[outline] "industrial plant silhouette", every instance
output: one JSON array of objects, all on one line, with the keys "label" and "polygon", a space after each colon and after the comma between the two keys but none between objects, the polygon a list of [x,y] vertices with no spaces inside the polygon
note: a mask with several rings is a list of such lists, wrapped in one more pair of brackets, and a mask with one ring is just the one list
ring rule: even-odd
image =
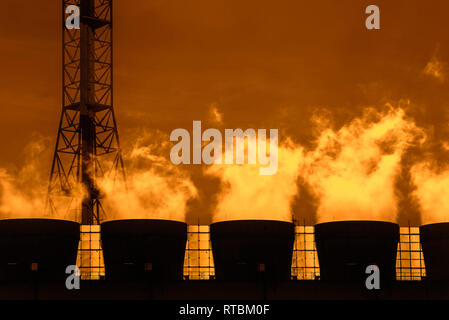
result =
[{"label": "industrial plant silhouette", "polygon": [[[54,219],[12,219],[0,221],[0,299],[250,299],[449,299],[449,223],[441,223],[422,226],[419,233],[423,252],[426,276],[417,281],[398,281],[396,271],[400,229],[396,223],[377,221],[341,221],[321,223],[314,226],[314,241],[319,263],[319,276],[313,279],[292,280],[292,263],[296,240],[299,235],[293,222],[263,220],[231,220],[212,223],[204,239],[198,236],[197,257],[201,260],[203,251],[213,252],[213,273],[204,280],[198,280],[185,274],[185,259],[189,225],[183,222],[151,219],[118,220],[103,222],[102,195],[95,183],[98,178],[108,175],[126,181],[113,105],[112,0],[63,0],[63,10],[69,5],[79,5],[82,13],[80,30],[68,30],[63,25],[63,94],[62,109],[48,192],[49,211],[56,212],[62,202],[64,209],[81,212],[81,223]],[[80,290],[68,290],[65,286],[67,265],[80,265],[83,279]],[[380,271],[380,289],[369,290],[365,284],[368,265],[376,265]],[[81,203],[70,206],[79,186],[86,192]],[[104,264],[105,274],[96,270]]]}]

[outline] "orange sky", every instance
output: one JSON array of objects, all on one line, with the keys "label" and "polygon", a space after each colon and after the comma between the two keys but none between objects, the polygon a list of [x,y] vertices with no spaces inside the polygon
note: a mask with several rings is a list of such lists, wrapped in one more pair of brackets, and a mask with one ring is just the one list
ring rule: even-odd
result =
[{"label": "orange sky", "polygon": [[[214,126],[210,116],[211,107],[216,108],[223,116],[223,126],[227,128],[279,128],[281,135],[290,137],[294,142],[308,147],[312,146],[314,130],[310,120],[314,114],[325,114],[333,119],[335,130],[362,114],[363,107],[370,106],[381,109],[385,104],[402,105],[417,124],[431,132],[433,141],[425,151],[434,152],[431,156],[443,162],[449,160],[448,153],[439,148],[439,142],[449,141],[449,27],[448,22],[449,4],[448,0],[388,0],[362,1],[358,0],[280,1],[203,0],[181,1],[177,0],[127,1],[115,0],[115,107],[121,138],[125,145],[135,137],[137,129],[157,129],[167,134],[175,128],[191,128],[193,120],[202,120],[205,126]],[[3,0],[0,15],[0,88],[1,106],[0,129],[0,166],[8,168],[21,163],[25,146],[36,133],[50,138],[47,173],[61,109],[61,5],[59,0],[27,1]],[[189,216],[192,221],[210,210],[218,187],[216,179],[202,174],[201,168],[191,167],[192,179],[198,187],[199,198],[189,204]],[[381,9],[381,31],[367,31],[365,27],[365,6],[376,3]],[[416,209],[406,196],[401,195],[399,215],[402,222],[418,222]],[[313,220],[313,205],[305,198],[293,205],[298,216]],[[398,183],[399,190],[410,190],[408,176]],[[426,155],[420,152],[408,154],[405,161]]]}]

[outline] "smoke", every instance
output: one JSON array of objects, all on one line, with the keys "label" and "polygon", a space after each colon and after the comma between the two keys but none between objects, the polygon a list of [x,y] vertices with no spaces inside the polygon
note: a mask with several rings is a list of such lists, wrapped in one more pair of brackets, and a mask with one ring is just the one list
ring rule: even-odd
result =
[{"label": "smoke", "polygon": [[[127,185],[115,175],[110,175],[97,180],[98,186],[101,190],[105,220],[146,218],[153,219],[165,219],[185,221],[185,214],[188,200],[195,197],[197,193],[196,189],[186,173],[178,169],[156,152],[168,148],[168,137],[163,137],[158,133],[154,134],[144,133],[124,156],[128,166]],[[26,157],[23,164],[11,169],[0,168],[0,219],[21,218],[50,218],[76,221],[81,222],[81,204],[86,195],[85,189],[81,184],[72,186],[71,194],[55,194],[51,196],[51,202],[47,202],[49,164],[51,163],[50,138],[34,137],[33,142],[25,148],[24,153]]]},{"label": "smoke", "polygon": [[421,212],[421,220],[422,224],[427,224],[443,222],[449,222],[449,197],[446,196],[449,189],[449,169],[437,171],[439,170],[432,168],[431,162],[422,162],[413,166],[411,170],[412,177],[416,188],[413,194],[418,200]]},{"label": "smoke", "polygon": [[143,132],[130,150],[124,154],[126,166],[126,182],[115,177],[106,177],[99,179],[98,184],[104,197],[102,201],[104,206],[105,212],[104,220],[133,219],[159,219],[185,221],[188,201],[196,197],[197,191],[189,176],[186,172],[175,166],[161,154],[169,154],[168,150],[169,146],[167,142],[170,138],[158,132]]},{"label": "smoke", "polygon": [[25,189],[21,188],[22,183],[21,182],[25,173],[19,171],[19,175],[15,175],[3,168],[0,168],[0,219],[21,218],[35,218],[45,216],[45,198],[46,196],[45,191],[41,186],[37,186],[34,188],[27,188]]},{"label": "smoke", "polygon": [[40,136],[32,136],[32,142],[24,148],[24,153],[25,159],[22,164],[19,164],[12,168],[0,168],[0,219],[33,218],[48,218],[68,220],[77,220],[76,212],[68,210],[59,210],[62,206],[67,207],[67,201],[61,202],[57,200],[53,203],[56,210],[52,211],[47,204],[48,176],[42,173],[48,173],[48,165],[50,162],[50,150],[48,146],[51,139]]},{"label": "smoke", "polygon": [[337,130],[331,128],[331,120],[319,115],[315,119],[316,145],[309,151],[289,140],[279,147],[279,171],[271,176],[259,176],[259,165],[213,165],[206,170],[206,174],[219,177],[222,183],[222,190],[218,197],[218,202],[213,215],[213,222],[242,219],[260,219],[292,221],[292,202],[297,198],[304,201],[299,191],[299,181],[309,190],[316,202],[316,219],[318,223],[323,222],[347,220],[372,220],[398,222],[397,184],[403,165],[403,161],[407,151],[413,146],[421,145],[424,141],[424,131],[415,125],[414,121],[406,116],[404,109],[387,105],[386,111],[377,111],[368,107],[362,116],[354,119]]},{"label": "smoke", "polygon": [[297,182],[299,165],[302,155],[302,148],[296,145],[288,139],[278,147],[278,169],[276,173],[272,175],[260,175],[261,164],[246,164],[242,165],[232,164],[214,164],[207,168],[205,173],[219,178],[222,184],[222,189],[217,198],[218,202],[212,217],[213,222],[232,220],[267,220],[292,221],[291,203],[298,192]]},{"label": "smoke", "polygon": [[[414,122],[406,117],[403,109],[389,106],[387,112],[379,112],[372,109],[367,109],[364,115],[351,121],[337,131],[327,128],[321,128],[316,148],[305,155],[304,160],[301,164],[301,176],[311,187],[313,195],[317,198],[317,222],[324,222],[346,220],[375,220],[397,222],[397,199],[395,195],[395,182],[401,167],[401,160],[407,148],[422,138],[422,131],[416,127]],[[321,127],[327,122],[322,119],[318,122]]]},{"label": "smoke", "polygon": [[13,168],[0,168],[0,219],[23,218],[34,218],[46,216],[45,208],[46,186],[42,180],[39,160],[40,156],[45,150],[45,139],[41,137],[31,144],[26,147],[24,151],[29,156],[23,164],[23,166],[17,166]]},{"label": "smoke", "polygon": [[423,71],[425,75],[429,76],[439,81],[440,83],[444,83],[446,79],[447,63],[445,63],[439,60],[436,53],[426,65]]},{"label": "smoke", "polygon": [[[403,109],[390,107],[382,113],[369,108],[363,116],[353,120],[339,129],[332,129],[330,120],[322,116],[316,118],[316,145],[309,151],[285,137],[279,146],[277,158],[278,170],[274,175],[260,175],[261,164],[214,164],[204,169],[204,176],[218,179],[221,183],[221,189],[216,196],[216,204],[212,214],[212,221],[256,219],[291,221],[293,200],[304,201],[299,193],[298,180],[305,184],[316,201],[317,222],[344,220],[375,220],[396,222],[398,213],[397,184],[398,174],[403,170],[410,171],[404,165],[407,150],[423,141],[423,130],[417,127],[411,119],[407,118]],[[152,132],[137,132],[138,139],[126,139],[136,142],[124,150],[127,184],[115,176],[107,176],[97,180],[101,193],[104,212],[103,220],[130,219],[162,219],[185,221],[188,208],[191,202],[198,199],[198,192],[187,167],[173,165],[168,158],[171,146],[167,134]],[[71,197],[53,197],[53,212],[47,207],[48,168],[51,158],[48,138],[38,138],[25,148],[26,160],[13,168],[0,168],[0,218],[50,218],[80,221],[80,208],[85,192],[81,186],[75,187]],[[412,195],[419,201],[423,223],[449,221],[449,202],[443,195],[449,185],[449,171],[435,171],[427,161],[411,167],[410,174],[416,187]]]},{"label": "smoke", "polygon": [[219,111],[217,103],[212,103],[209,108],[209,120],[213,123],[217,125],[222,125],[223,123],[223,114]]}]

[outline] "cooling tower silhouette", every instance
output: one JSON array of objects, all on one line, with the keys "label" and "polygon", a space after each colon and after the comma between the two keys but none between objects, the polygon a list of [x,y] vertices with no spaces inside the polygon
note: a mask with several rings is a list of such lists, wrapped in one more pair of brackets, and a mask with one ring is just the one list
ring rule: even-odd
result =
[{"label": "cooling tower silhouette", "polygon": [[47,280],[61,280],[66,278],[65,270],[67,266],[76,264],[77,250],[80,237],[80,226],[77,222],[49,219],[11,219],[0,221],[0,281],[24,281],[32,279]]},{"label": "cooling tower silhouette", "polygon": [[260,220],[239,220],[237,221],[227,221],[214,223],[210,225],[210,234],[214,260],[215,269],[215,273],[217,280],[241,281],[254,281],[260,279],[277,281],[282,280],[289,280],[291,275],[291,267],[294,238],[294,225],[288,222]]},{"label": "cooling tower silhouette", "polygon": [[380,279],[383,283],[394,281],[396,274],[395,270],[397,249],[399,238],[399,226],[393,223],[374,221],[340,221],[336,222],[320,223],[315,226],[315,238],[320,268],[320,276],[322,280],[333,281],[365,281],[368,276],[365,272],[368,265],[378,265],[380,272]]},{"label": "cooling tower silhouette", "polygon": [[165,220],[141,219],[133,220],[121,220],[104,222],[101,226],[101,237],[105,264],[106,278],[109,280],[138,280],[145,279],[155,281],[164,281],[181,280],[183,276],[183,267],[187,236],[187,224],[181,222]]},{"label": "cooling tower silhouette", "polygon": [[449,280],[449,223],[437,223],[420,226],[420,239],[425,263],[427,280]]}]

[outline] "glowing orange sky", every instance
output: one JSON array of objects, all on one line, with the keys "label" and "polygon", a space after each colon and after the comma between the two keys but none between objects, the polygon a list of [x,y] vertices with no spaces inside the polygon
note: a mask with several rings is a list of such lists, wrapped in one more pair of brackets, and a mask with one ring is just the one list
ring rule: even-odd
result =
[{"label": "glowing orange sky", "polygon": [[[115,108],[122,141],[130,141],[137,128],[155,128],[167,133],[176,128],[191,128],[192,120],[202,120],[205,126],[215,126],[210,117],[211,106],[215,106],[223,116],[223,125],[227,128],[279,128],[282,134],[305,146],[310,146],[314,132],[309,120],[313,114],[325,109],[338,128],[362,113],[364,106],[383,107],[385,103],[402,104],[418,125],[430,130],[435,146],[430,146],[428,152],[437,151],[432,157],[447,162],[449,153],[438,150],[438,142],[449,139],[449,48],[448,1],[386,0],[365,1],[353,0],[298,1],[294,0],[266,1],[219,0],[215,1],[145,0],[126,1],[115,0]],[[55,139],[61,106],[61,0],[51,0],[40,2],[3,0],[0,15],[0,88],[1,106],[0,129],[0,167],[10,167],[22,161],[24,147],[35,133]],[[214,179],[202,175],[199,167],[191,168],[193,181],[199,186],[199,200],[191,202],[189,212],[192,219],[209,209],[218,187]],[[381,31],[365,30],[365,6],[376,3],[381,9]],[[402,222],[417,222],[417,216],[406,196],[400,196]],[[300,216],[313,217],[306,199],[294,205]],[[405,190],[410,189],[406,176],[399,186]],[[409,159],[414,159],[422,154],[408,154]],[[54,139],[48,147],[52,152]],[[48,173],[50,164],[50,153],[48,158]]]}]

